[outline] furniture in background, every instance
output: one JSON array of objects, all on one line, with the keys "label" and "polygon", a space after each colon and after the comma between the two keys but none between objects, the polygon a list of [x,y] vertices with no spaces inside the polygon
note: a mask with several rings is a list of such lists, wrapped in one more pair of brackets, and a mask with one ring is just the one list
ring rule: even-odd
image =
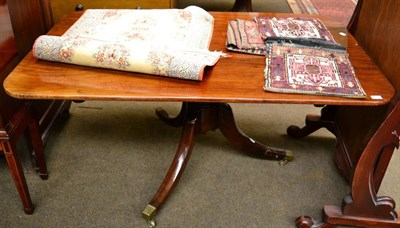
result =
[{"label": "furniture in background", "polygon": [[[53,123],[56,117],[61,113],[68,115],[70,101],[54,100],[32,100],[28,101],[15,99],[7,95],[1,86],[0,91],[0,139],[1,143],[0,150],[5,156],[25,210],[28,215],[33,212],[33,207],[21,164],[21,160],[16,149],[17,140],[29,129],[29,136],[20,140],[27,139],[24,142],[33,147],[34,155],[39,174],[42,179],[47,179],[47,170],[43,152],[43,142],[48,136],[50,127]],[[1,85],[6,77],[31,49],[33,42],[39,35],[44,34],[51,28],[51,15],[49,15],[48,0],[34,0],[30,1],[20,0],[8,0],[0,2],[0,79]],[[33,83],[29,86],[32,88],[35,83]]]},{"label": "furniture in background", "polygon": [[159,9],[176,8],[176,0],[117,0],[113,1],[105,0],[81,0],[77,1],[67,0],[51,0],[51,8],[54,22],[57,22],[62,16],[70,13],[76,10],[76,7],[87,9],[92,9],[96,8],[100,9],[104,8],[113,9],[134,9],[138,8],[145,9]]},{"label": "furniture in background", "polygon": [[[394,98],[395,90],[390,82],[356,41],[352,35],[344,36],[338,34],[348,31],[332,19],[321,18],[339,43],[347,45],[351,60],[360,81],[368,97],[364,99],[355,99],[325,96],[273,93],[263,91],[264,79],[265,57],[231,52],[229,58],[221,58],[214,67],[205,69],[203,81],[199,82],[127,72],[88,67],[38,60],[28,54],[7,78],[4,84],[6,91],[14,97],[21,99],[37,99],[127,101],[166,101],[183,102],[180,114],[175,118],[170,118],[165,111],[159,110],[157,112],[161,119],[174,126],[182,127],[182,134],[175,157],[165,178],[159,189],[143,213],[150,221],[163,204],[178,182],[183,173],[193,148],[196,137],[210,130],[218,129],[238,148],[246,152],[265,159],[273,158],[279,160],[284,159],[289,155],[284,151],[267,147],[246,136],[236,127],[232,111],[227,102],[244,103],[272,103],[325,105],[341,110],[375,110],[384,109]],[[209,50],[225,50],[226,32],[228,21],[234,18],[249,20],[256,16],[270,16],[289,17],[293,14],[210,12],[214,19],[214,31]],[[49,35],[62,35],[83,13],[75,12],[65,17],[50,31]],[[363,194],[353,197],[358,193],[365,190],[365,186],[358,183],[370,181],[369,175],[357,175],[359,181],[351,180],[353,199],[369,201],[372,197]],[[375,160],[377,153],[370,155],[370,149],[355,144],[346,150],[350,156],[360,155]],[[357,143],[366,139],[364,135],[336,134],[340,145],[347,146],[349,141]],[[366,217],[371,221],[375,221],[374,215],[366,214],[365,209],[357,206],[349,211]],[[325,126],[335,132],[336,128],[334,124],[341,124],[346,120],[339,116],[331,122],[327,121]],[[354,163],[355,168],[363,167],[368,171],[370,160],[360,158],[358,163]],[[389,218],[377,219],[379,224],[390,224],[399,225],[399,221]],[[332,207],[337,215],[348,213],[346,207]],[[381,211],[385,216],[397,213],[388,207]],[[366,129],[367,132],[375,132],[374,125],[366,124],[361,130]],[[373,174],[381,173],[384,167],[378,165]],[[361,225],[366,224],[357,220],[350,225]],[[347,119],[360,119],[358,113],[355,117],[350,115]],[[375,99],[369,95],[380,95],[382,99]],[[36,82],[35,91],[28,86]],[[359,127],[350,123],[347,128]],[[338,155],[345,148],[338,148]],[[315,15],[302,15],[306,17],[315,17]],[[40,75],[41,81],[36,80]]]},{"label": "furniture in background", "polygon": [[231,11],[238,12],[249,12],[253,11],[252,6],[252,1],[250,0],[235,0],[233,7],[231,10]]},{"label": "furniture in background", "polygon": [[[324,126],[337,137],[338,141],[335,161],[340,172],[351,184],[351,193],[343,199],[343,207],[328,205],[324,207],[324,221],[319,223],[314,221],[308,216],[303,216],[297,219],[297,226],[302,227],[330,227],[338,225],[369,227],[400,227],[399,212],[395,211],[395,202],[390,196],[378,196],[379,189],[395,148],[399,148],[400,122],[400,63],[398,55],[400,51],[400,30],[398,26],[400,22],[400,2],[396,0],[382,0],[378,1],[358,0],[358,4],[348,27],[349,32],[353,35],[358,45],[363,48],[393,86],[396,94],[388,105],[372,107],[356,106],[343,106],[327,105],[322,110],[321,116],[307,116],[306,121],[306,126],[301,129],[293,126],[288,129],[288,134],[297,137],[304,137]],[[377,83],[372,86],[380,88],[381,84]],[[350,58],[356,58],[355,54],[350,53]],[[369,96],[380,95],[375,93],[368,93]],[[356,74],[361,73],[356,70]]]},{"label": "furniture in background", "polygon": [[209,1],[199,0],[177,0],[177,8],[184,8],[191,5],[195,5],[200,7],[208,11],[219,11],[223,12],[228,11],[236,11],[243,12],[245,11],[264,12],[288,13],[291,12],[289,6],[285,0],[272,0],[268,1],[262,0],[221,0],[213,1],[207,0]]},{"label": "furniture in background", "polygon": [[[158,9],[177,8],[177,0],[117,0],[113,1],[101,0],[82,0],[78,1],[66,0],[51,0],[51,10],[54,22],[57,22],[63,15],[68,14],[76,10],[91,9],[97,8],[120,9],[138,9],[136,8],[145,9]],[[252,11],[252,0],[232,0],[232,11]]]}]

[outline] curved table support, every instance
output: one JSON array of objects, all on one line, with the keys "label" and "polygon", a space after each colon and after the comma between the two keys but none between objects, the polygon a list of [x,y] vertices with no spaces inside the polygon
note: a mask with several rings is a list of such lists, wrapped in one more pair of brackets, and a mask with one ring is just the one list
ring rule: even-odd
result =
[{"label": "curved table support", "polygon": [[156,111],[157,116],[163,121],[169,125],[175,127],[182,127],[184,124],[185,118],[187,114],[187,103],[183,102],[181,108],[180,112],[177,116],[173,118],[169,117],[168,113],[163,109],[161,108],[157,108]]},{"label": "curved table support", "polygon": [[173,190],[183,173],[191,154],[196,136],[200,133],[204,134],[210,130],[220,129],[224,136],[234,145],[239,149],[254,157],[270,160],[284,161],[286,162],[293,159],[293,155],[291,151],[267,147],[243,134],[237,127],[235,123],[232,110],[228,104],[222,103],[183,103],[182,108],[178,116],[174,118],[170,118],[165,110],[159,109],[156,112],[160,119],[172,126],[183,126],[180,142],[175,156],[164,180],[160,186],[157,192],[153,197],[142,213],[143,217],[148,220],[150,226],[155,226],[154,218],[155,214],[166,200]]},{"label": "curved table support", "polygon": [[276,148],[268,147],[254,140],[243,133],[240,130],[236,125],[234,119],[233,113],[231,107],[227,104],[219,104],[219,119],[218,121],[220,130],[223,134],[234,146],[243,151],[247,153],[251,156],[258,158],[270,160],[292,160],[294,155],[289,151]]},{"label": "curved table support", "polygon": [[150,226],[155,226],[155,223],[153,219],[157,210],[161,207],[177,184],[179,180],[183,173],[189,159],[193,148],[194,143],[194,139],[197,134],[196,129],[196,125],[198,125],[197,119],[193,119],[185,124],[183,128],[179,145],[172,163],[170,167],[164,180],[160,186],[157,192],[153,197],[142,213],[142,216],[148,221]]},{"label": "curved table support", "polygon": [[391,198],[387,196],[377,196],[381,180],[386,170],[394,150],[399,147],[400,133],[400,99],[397,99],[394,107],[369,141],[361,155],[354,171],[354,175],[351,182],[351,194],[344,198],[344,202],[342,207],[327,205],[324,208],[324,221],[320,223],[315,223],[310,216],[302,216],[297,219],[296,223],[298,227],[331,227],[339,225],[370,227],[400,227],[400,222],[398,219],[398,212],[395,211],[395,201]]},{"label": "curved table support", "polygon": [[293,125],[292,125],[287,128],[287,134],[290,136],[297,138],[303,138],[322,128],[326,128],[328,130],[333,134],[336,135],[336,128],[334,119],[335,111],[335,107],[333,106],[326,106],[321,109],[321,115],[313,115],[311,114],[306,116],[305,125],[305,126],[301,128],[297,126]]}]

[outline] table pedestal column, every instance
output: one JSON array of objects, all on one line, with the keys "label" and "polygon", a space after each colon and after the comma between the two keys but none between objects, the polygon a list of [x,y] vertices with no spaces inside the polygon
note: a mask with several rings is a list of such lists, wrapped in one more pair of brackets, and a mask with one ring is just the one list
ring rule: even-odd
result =
[{"label": "table pedestal column", "polygon": [[290,151],[267,147],[243,134],[237,127],[235,123],[231,107],[225,103],[183,103],[180,113],[174,118],[170,118],[166,112],[161,109],[157,110],[157,114],[160,119],[172,126],[183,128],[179,145],[175,156],[164,180],[159,189],[142,213],[143,217],[149,221],[150,225],[155,225],[153,218],[156,212],[160,208],[177,184],[180,178],[183,173],[192,151],[196,136],[200,133],[205,133],[210,130],[215,130],[219,129],[228,140],[239,149],[254,157],[264,159],[282,161],[284,163],[293,159],[293,155]]}]

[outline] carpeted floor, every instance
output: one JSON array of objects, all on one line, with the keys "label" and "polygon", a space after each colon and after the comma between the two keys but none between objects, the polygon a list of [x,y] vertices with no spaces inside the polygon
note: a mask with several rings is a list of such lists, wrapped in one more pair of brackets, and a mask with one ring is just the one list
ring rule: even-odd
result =
[{"label": "carpeted floor", "polygon": [[[65,123],[58,123],[52,132],[45,150],[49,172],[49,180],[43,181],[31,171],[26,174],[32,198],[36,208],[34,215],[25,215],[4,159],[0,159],[0,215],[0,227],[146,227],[146,223],[141,217],[141,212],[158,188],[173,158],[180,135],[180,129],[171,127],[158,120],[154,112],[156,107],[164,107],[174,115],[179,111],[180,103],[130,102],[87,102],[72,105],[70,119]],[[218,131],[199,136],[186,170],[179,184],[165,205],[155,217],[159,227],[294,227],[295,217],[302,215],[309,215],[321,219],[321,209],[324,204],[341,205],[342,198],[349,193],[349,187],[337,172],[331,157],[335,149],[335,139],[324,129],[300,141],[286,136],[286,127],[291,124],[303,125],[305,114],[320,112],[311,105],[272,105],[232,104],[238,126],[248,135],[263,143],[292,150],[296,159],[285,166],[279,166],[277,162],[250,158],[234,148]],[[396,201],[400,199],[398,176],[400,165],[400,154],[396,152],[379,194],[392,196]]]},{"label": "carpeted floor", "polygon": [[330,18],[333,18],[340,22],[343,26],[347,26],[348,23],[351,17],[357,3],[357,0],[287,0],[288,3],[292,12],[299,14],[318,14],[323,15]]}]

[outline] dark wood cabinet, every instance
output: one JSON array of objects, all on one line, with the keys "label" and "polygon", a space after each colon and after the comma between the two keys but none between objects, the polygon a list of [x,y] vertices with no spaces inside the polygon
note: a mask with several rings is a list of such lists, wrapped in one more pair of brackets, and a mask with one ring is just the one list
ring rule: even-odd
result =
[{"label": "dark wood cabinet", "polygon": [[[22,142],[32,146],[35,152],[36,164],[39,168],[39,173],[43,179],[47,179],[47,172],[43,152],[43,142],[47,139],[49,130],[57,117],[62,113],[67,113],[70,105],[69,101],[52,100],[44,101],[27,101],[15,99],[7,95],[1,85],[0,90],[0,139],[2,143],[0,147],[0,153],[5,154],[11,172],[25,209],[26,213],[32,213],[33,209],[25,179],[21,167],[21,163],[16,152],[16,141],[26,132],[30,133],[27,138]],[[50,8],[49,0],[0,0],[0,81],[2,86],[4,80],[13,69],[31,49],[34,42],[37,37],[47,32],[52,27],[52,18]]]},{"label": "dark wood cabinet", "polygon": [[106,0],[51,0],[51,9],[54,18],[54,22],[57,22],[63,15],[71,13],[75,10],[80,10],[76,8],[79,4],[83,9],[100,9],[104,8],[117,9],[134,9],[138,8],[147,9],[160,9],[175,8],[178,0],[112,0],[114,1]]}]

